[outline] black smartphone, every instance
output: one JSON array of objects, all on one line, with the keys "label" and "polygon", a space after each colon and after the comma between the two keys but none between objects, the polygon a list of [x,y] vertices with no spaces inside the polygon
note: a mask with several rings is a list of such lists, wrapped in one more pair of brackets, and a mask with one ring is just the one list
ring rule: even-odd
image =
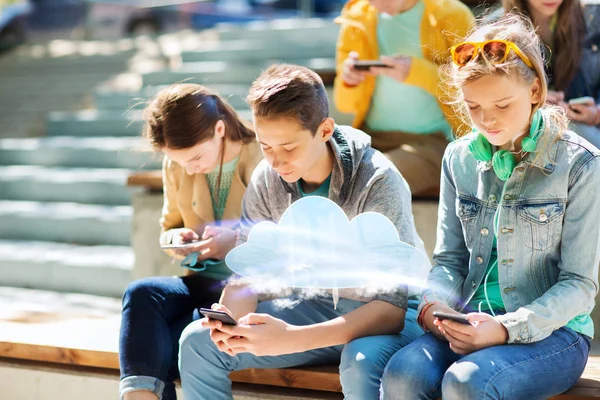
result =
[{"label": "black smartphone", "polygon": [[216,320],[220,321],[227,325],[237,325],[237,322],[228,314],[226,312],[209,309],[204,308],[200,308],[199,311],[201,314],[209,319]]},{"label": "black smartphone", "polygon": [[390,68],[392,68],[390,66],[386,64],[379,60],[359,60],[361,61],[356,61],[354,64],[354,69],[361,71],[368,71],[371,67]]},{"label": "black smartphone", "polygon": [[467,318],[465,314],[459,314],[447,313],[439,311],[434,311],[433,314],[434,317],[439,319],[442,320],[446,319],[450,320],[464,324],[469,325],[470,323]]}]

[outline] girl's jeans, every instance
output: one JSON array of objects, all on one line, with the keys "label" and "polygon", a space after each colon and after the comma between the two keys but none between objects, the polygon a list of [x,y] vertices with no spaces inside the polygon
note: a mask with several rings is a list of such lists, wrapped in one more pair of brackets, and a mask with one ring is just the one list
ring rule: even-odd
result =
[{"label": "girl's jeans", "polygon": [[573,386],[584,371],[590,350],[590,339],[568,328],[563,328],[553,332],[551,336],[538,342],[514,345],[510,344],[491,347],[477,351],[466,356],[459,356],[451,350],[448,343],[437,338],[432,333],[427,333],[399,351],[392,358],[386,368],[382,379],[381,400],[402,399],[436,399],[441,396],[444,400],[523,399],[523,400],[544,399],[560,394]]},{"label": "girl's jeans", "polygon": [[148,390],[154,392],[161,400],[176,400],[174,381],[179,375],[177,366],[178,342],[182,332],[187,325],[199,317],[196,307],[209,307],[218,301],[223,287],[221,282],[203,277],[201,273],[183,277],[156,277],[140,279],[131,283],[124,294],[119,349],[119,357],[121,372],[120,393],[121,399],[125,393],[138,390]]}]

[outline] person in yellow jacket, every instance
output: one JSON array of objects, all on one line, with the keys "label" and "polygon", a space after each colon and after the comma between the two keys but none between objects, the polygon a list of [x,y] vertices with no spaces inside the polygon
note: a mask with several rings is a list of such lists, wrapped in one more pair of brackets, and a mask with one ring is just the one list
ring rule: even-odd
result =
[{"label": "person in yellow jacket", "polygon": [[172,85],[160,91],[145,110],[144,136],[156,150],[164,153],[163,172],[164,201],[160,223],[162,231],[159,241],[163,245],[199,241],[192,249],[170,249],[165,251],[176,259],[185,259],[183,265],[196,272],[178,277],[152,277],[135,280],[129,285],[124,294],[119,350],[121,377],[119,391],[122,400],[176,400],[174,380],[179,377],[178,362],[178,342],[183,329],[195,319],[199,318],[196,307],[210,307],[219,300],[225,282],[232,273],[223,261],[227,252],[235,246],[241,212],[242,199],[254,170],[263,157],[253,129],[218,95],[202,85],[188,83]]},{"label": "person in yellow jacket", "polygon": [[[336,54],[337,74],[334,86],[334,100],[339,111],[354,114],[353,126],[370,134],[373,147],[385,153],[393,162],[407,181],[414,196],[430,196],[438,194],[441,168],[441,160],[449,137],[460,128],[460,121],[443,98],[438,66],[448,61],[450,47],[464,37],[474,22],[474,17],[470,9],[458,0],[349,0],[336,20],[341,25]],[[372,67],[367,71],[359,71],[353,65],[359,60],[381,60],[388,68]]]}]

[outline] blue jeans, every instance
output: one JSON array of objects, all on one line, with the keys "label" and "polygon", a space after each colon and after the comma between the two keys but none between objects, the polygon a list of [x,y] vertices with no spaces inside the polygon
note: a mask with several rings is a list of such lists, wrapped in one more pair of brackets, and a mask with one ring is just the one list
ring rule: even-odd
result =
[{"label": "blue jeans", "polygon": [[381,400],[400,399],[435,399],[441,396],[444,400],[497,399],[545,399],[561,393],[572,387],[584,371],[590,350],[590,339],[566,327],[553,332],[550,336],[539,342],[515,345],[511,344],[496,346],[480,350],[463,357],[456,354],[451,350],[447,342],[440,340],[430,333],[425,334],[395,354],[386,368],[382,379],[381,392]]},{"label": "blue jeans", "polygon": [[121,399],[125,393],[137,390],[148,390],[154,392],[161,400],[176,400],[176,395],[173,380],[179,377],[177,364],[178,342],[184,328],[195,319],[199,318],[196,307],[209,307],[219,299],[223,287],[221,282],[206,278],[199,274],[182,277],[155,277],[136,280],[130,284],[124,294],[119,349],[119,357],[121,373],[120,392]]},{"label": "blue jeans", "polygon": [[[181,379],[185,400],[232,400],[231,382],[228,376],[231,371],[249,368],[280,368],[324,364],[340,364],[341,383],[346,399],[366,400],[378,398],[381,375],[390,357],[401,348],[424,333],[416,322],[416,302],[411,301],[407,312],[404,329],[401,334],[366,337],[355,340],[344,346],[337,346],[278,356],[261,357],[246,353],[232,357],[219,351],[209,337],[209,331],[203,328],[196,322],[189,325],[183,332],[180,342],[180,363]],[[282,307],[283,300],[266,301],[258,304],[257,313],[266,313],[294,325],[307,325],[332,320],[361,306],[365,303],[341,298],[335,311],[331,295],[305,300],[290,298],[284,300],[288,304]]]}]

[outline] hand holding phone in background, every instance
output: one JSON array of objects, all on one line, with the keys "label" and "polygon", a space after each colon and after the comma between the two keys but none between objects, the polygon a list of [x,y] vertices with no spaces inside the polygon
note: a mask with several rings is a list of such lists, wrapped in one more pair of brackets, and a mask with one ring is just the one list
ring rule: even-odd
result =
[{"label": "hand holding phone in background", "polygon": [[571,120],[589,125],[596,125],[600,124],[600,108],[596,105],[593,97],[586,96],[588,97],[583,97],[569,100],[568,104],[567,115]]},{"label": "hand holding phone in background", "polygon": [[412,63],[411,57],[403,56],[399,55],[394,57],[384,56],[380,57],[382,62],[388,66],[383,68],[379,67],[374,67],[370,69],[373,74],[387,76],[401,83],[405,81],[408,76]]},{"label": "hand holding phone in background", "polygon": [[343,64],[342,79],[344,83],[348,86],[356,86],[360,84],[369,76],[373,75],[368,69],[362,68],[355,68],[355,64],[359,61],[359,55],[356,51],[351,51]]}]

